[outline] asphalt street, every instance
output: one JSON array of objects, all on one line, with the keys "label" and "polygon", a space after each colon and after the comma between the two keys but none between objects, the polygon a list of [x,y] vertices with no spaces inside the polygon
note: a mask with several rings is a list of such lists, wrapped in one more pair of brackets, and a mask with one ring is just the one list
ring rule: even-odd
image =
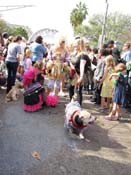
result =
[{"label": "asphalt street", "polygon": [[[5,91],[0,89],[0,175],[117,175],[115,174],[124,175],[131,175],[131,123],[121,122],[115,122],[105,121],[102,114],[99,113],[98,107],[91,103],[86,96],[84,102],[84,107],[98,117],[95,124],[88,127],[88,130],[84,133],[91,142],[82,141],[73,135],[69,135],[64,129],[64,112],[65,104],[70,100],[67,98],[60,98],[58,106],[54,108],[46,107],[37,112],[31,113],[24,112],[22,108],[23,99],[22,95],[18,101],[14,102],[5,103],[4,99],[5,95]],[[35,152],[37,156],[32,155]]]}]

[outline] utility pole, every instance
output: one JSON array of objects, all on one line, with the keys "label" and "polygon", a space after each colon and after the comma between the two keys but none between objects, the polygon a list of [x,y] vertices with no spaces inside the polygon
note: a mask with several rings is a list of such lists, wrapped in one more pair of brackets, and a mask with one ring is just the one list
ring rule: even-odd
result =
[{"label": "utility pole", "polygon": [[106,6],[106,10],[104,16],[102,28],[102,32],[100,38],[100,45],[99,43],[100,46],[98,47],[102,47],[103,44],[105,39],[105,35],[106,31],[105,33],[106,29],[106,25],[107,19],[108,9],[109,5],[108,0],[105,0]]},{"label": "utility pole", "polygon": [[0,5],[0,12],[8,11],[15,10],[28,7],[33,7],[35,5]]}]

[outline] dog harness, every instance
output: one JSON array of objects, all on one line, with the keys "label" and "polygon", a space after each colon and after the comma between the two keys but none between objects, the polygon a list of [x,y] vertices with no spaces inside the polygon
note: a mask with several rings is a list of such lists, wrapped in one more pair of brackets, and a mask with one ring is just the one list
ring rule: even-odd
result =
[{"label": "dog harness", "polygon": [[86,125],[79,126],[75,121],[74,123],[73,117],[75,113],[79,111],[80,110],[75,110],[72,114],[69,120],[69,124],[70,122],[71,124],[74,128],[82,129],[86,127],[88,126]]}]

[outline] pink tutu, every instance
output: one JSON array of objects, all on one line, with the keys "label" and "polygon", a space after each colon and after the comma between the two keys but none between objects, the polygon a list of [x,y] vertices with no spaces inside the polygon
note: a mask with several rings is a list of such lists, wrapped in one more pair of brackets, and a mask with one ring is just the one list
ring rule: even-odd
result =
[{"label": "pink tutu", "polygon": [[38,72],[38,70],[37,69],[32,67],[32,69],[31,67],[28,71],[24,72],[23,78],[23,82],[24,86],[27,86],[31,84],[33,79],[34,79],[36,75]]},{"label": "pink tutu", "polygon": [[49,106],[54,107],[58,105],[58,96],[54,95],[48,95],[46,98],[46,105]]},{"label": "pink tutu", "polygon": [[23,107],[24,110],[28,112],[34,112],[42,108],[43,100],[43,93],[42,93],[38,95],[39,97],[39,102],[36,104],[32,105],[28,105],[24,104]]}]

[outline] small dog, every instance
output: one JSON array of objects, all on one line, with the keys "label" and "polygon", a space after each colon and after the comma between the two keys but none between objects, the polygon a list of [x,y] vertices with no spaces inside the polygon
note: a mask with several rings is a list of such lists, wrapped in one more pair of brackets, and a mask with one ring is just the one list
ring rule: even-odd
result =
[{"label": "small dog", "polygon": [[11,90],[10,90],[6,96],[6,100],[5,98],[6,102],[13,101],[17,101],[20,95],[20,88],[24,87],[23,86],[21,83],[21,81],[20,83],[17,79],[14,86],[13,85]]},{"label": "small dog", "polygon": [[64,127],[71,133],[78,134],[80,139],[84,139],[88,141],[90,141],[84,137],[83,132],[87,129],[87,125],[89,124],[93,124],[96,119],[96,117],[92,116],[90,113],[85,110],[83,110],[78,102],[79,101],[75,101],[73,100],[77,98],[73,98],[71,102],[68,104],[67,105],[65,111],[65,122]]},{"label": "small dog", "polygon": [[6,96],[6,102],[13,101],[17,101],[19,97],[19,89],[15,86],[13,86],[11,90],[10,90]]}]

